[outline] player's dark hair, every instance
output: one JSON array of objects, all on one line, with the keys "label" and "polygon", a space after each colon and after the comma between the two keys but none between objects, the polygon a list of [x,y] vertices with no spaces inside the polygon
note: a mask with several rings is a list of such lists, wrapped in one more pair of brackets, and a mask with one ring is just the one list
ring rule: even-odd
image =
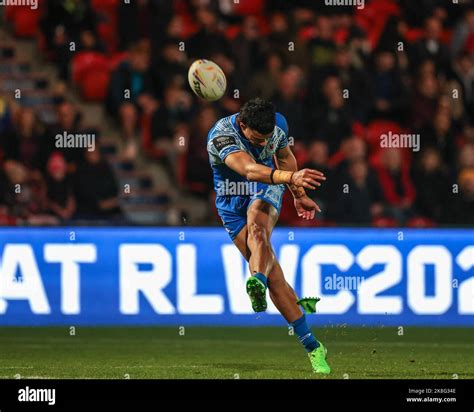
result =
[{"label": "player's dark hair", "polygon": [[251,129],[263,134],[268,134],[272,132],[275,126],[276,121],[275,110],[275,106],[270,102],[260,98],[256,98],[251,100],[250,100],[244,104],[239,113],[239,120]]}]

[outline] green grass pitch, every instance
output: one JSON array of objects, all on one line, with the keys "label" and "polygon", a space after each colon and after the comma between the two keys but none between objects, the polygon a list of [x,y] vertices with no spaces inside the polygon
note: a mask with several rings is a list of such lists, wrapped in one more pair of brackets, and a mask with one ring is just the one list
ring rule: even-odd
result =
[{"label": "green grass pitch", "polygon": [[[0,378],[112,378],[116,379],[165,378],[222,378],[226,379],[279,378],[322,379],[311,373],[309,361],[304,350],[294,336],[289,336],[286,328],[186,327],[182,336],[178,327],[123,327],[119,328],[99,327],[77,327],[75,336],[71,336],[69,328],[23,328],[1,327],[0,332]],[[474,378],[474,330],[457,328],[405,328],[402,336],[396,327],[363,328],[330,327],[317,329],[313,328],[317,336],[328,347],[328,359],[333,371],[329,378],[341,379],[372,378],[448,378]]]}]

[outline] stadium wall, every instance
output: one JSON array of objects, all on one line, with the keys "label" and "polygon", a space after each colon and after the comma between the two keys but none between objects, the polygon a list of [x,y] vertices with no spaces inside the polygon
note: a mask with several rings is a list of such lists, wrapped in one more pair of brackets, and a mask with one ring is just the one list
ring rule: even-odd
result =
[{"label": "stadium wall", "polygon": [[[257,326],[286,324],[271,303],[266,314],[253,314],[245,290],[245,279],[248,275],[248,267],[222,228],[0,228],[0,325],[240,325]],[[309,318],[313,324],[327,325],[392,326],[422,325],[439,326],[474,326],[474,230],[358,229],[290,229],[280,228],[274,231],[273,243],[288,281],[300,296],[321,296],[318,313]]]}]

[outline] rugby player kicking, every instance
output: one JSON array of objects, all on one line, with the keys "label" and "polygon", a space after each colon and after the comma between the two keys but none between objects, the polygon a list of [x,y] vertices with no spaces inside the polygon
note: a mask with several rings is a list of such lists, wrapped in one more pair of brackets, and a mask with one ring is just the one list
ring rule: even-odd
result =
[{"label": "rugby player kicking", "polygon": [[[285,319],[293,328],[300,341],[307,351],[314,373],[329,374],[330,368],[326,361],[326,348],[315,337],[308,326],[305,316],[298,303],[298,297],[286,280],[271,245],[270,238],[280,212],[285,185],[289,188],[294,198],[294,203],[298,216],[310,221],[320,209],[318,205],[306,195],[304,188],[315,189],[325,178],[322,172],[309,169],[297,170],[296,160],[289,147],[288,125],[283,115],[275,112],[275,107],[269,102],[259,98],[247,102],[237,114],[220,119],[209,132],[207,147],[214,178],[214,185],[216,192],[216,206],[225,228],[236,246],[249,264],[251,275],[246,284],[246,291],[250,298],[253,310],[258,313],[267,309],[266,294],[267,288],[273,302]],[[228,195],[220,189],[230,182],[234,182],[240,188],[243,182],[254,183],[256,190],[252,193],[236,194]]]}]

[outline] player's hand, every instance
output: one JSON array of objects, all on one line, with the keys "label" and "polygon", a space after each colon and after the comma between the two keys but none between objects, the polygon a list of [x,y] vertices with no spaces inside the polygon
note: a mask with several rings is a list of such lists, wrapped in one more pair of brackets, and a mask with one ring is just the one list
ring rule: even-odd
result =
[{"label": "player's hand", "polygon": [[291,180],[291,184],[292,184],[310,189],[314,189],[321,185],[320,181],[325,181],[326,178],[322,172],[312,169],[303,169],[294,173]]},{"label": "player's hand", "polygon": [[304,196],[299,198],[295,198],[294,201],[295,208],[299,217],[301,217],[306,220],[312,220],[317,212],[321,212],[321,210],[317,203],[315,202],[307,196]]}]

